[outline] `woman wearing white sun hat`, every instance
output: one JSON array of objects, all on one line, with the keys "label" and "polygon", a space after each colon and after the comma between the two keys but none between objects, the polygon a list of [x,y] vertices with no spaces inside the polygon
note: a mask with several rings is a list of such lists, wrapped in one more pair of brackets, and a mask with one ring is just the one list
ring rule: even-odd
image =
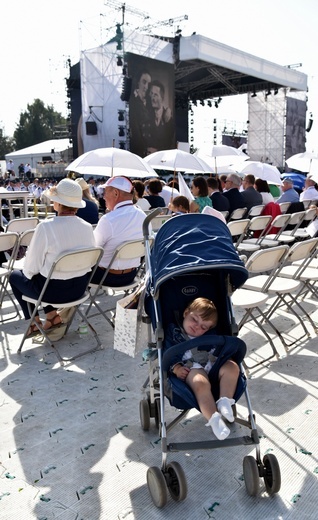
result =
[{"label": "woman wearing white sun hat", "polygon": [[[46,191],[46,196],[54,202],[54,206],[57,216],[43,221],[37,226],[26,255],[23,271],[15,270],[10,275],[10,282],[12,290],[22,309],[25,319],[30,319],[26,302],[22,299],[23,295],[35,298],[39,296],[51,267],[58,256],[67,250],[75,250],[81,248],[95,247],[95,241],[92,226],[80,218],[76,216],[77,209],[85,207],[85,203],[82,199],[82,190],[79,184],[70,179],[64,179],[55,186]],[[71,271],[69,278],[58,279],[58,274],[51,280],[45,293],[50,302],[67,302],[70,298],[75,299],[81,297],[86,287],[88,274],[86,270]],[[44,310],[47,317],[43,327],[47,330],[61,323],[61,318],[53,307],[46,307]],[[28,337],[39,333],[35,324],[31,324]],[[40,317],[36,315],[36,322],[40,321]]]}]

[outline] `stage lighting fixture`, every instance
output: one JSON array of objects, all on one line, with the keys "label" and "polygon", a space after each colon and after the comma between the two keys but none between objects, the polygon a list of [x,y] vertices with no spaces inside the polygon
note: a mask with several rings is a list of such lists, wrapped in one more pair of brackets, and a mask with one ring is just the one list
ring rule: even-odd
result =
[{"label": "stage lighting fixture", "polygon": [[123,114],[125,114],[124,110],[118,110],[118,121],[124,121],[125,119],[125,115]]},{"label": "stage lighting fixture", "polygon": [[257,97],[256,91],[255,90],[255,86],[253,89],[253,95],[252,93],[251,97]]},{"label": "stage lighting fixture", "polygon": [[212,103],[211,100],[209,100],[207,101],[208,107],[212,107]]},{"label": "stage lighting fixture", "polygon": [[268,89],[265,95],[266,97],[270,95],[271,95],[271,91],[272,90]]},{"label": "stage lighting fixture", "polygon": [[277,95],[278,94],[278,90],[277,87],[274,91],[274,95]]},{"label": "stage lighting fixture", "polygon": [[197,106],[197,100],[193,100],[192,103],[194,106]]},{"label": "stage lighting fixture", "polygon": [[119,141],[119,148],[122,149],[126,149],[126,145],[125,141]]},{"label": "stage lighting fixture", "polygon": [[214,104],[215,108],[218,108],[218,103],[216,100]]},{"label": "stage lighting fixture", "polygon": [[200,100],[200,104],[201,106],[205,106],[204,100]]},{"label": "stage lighting fixture", "polygon": [[125,135],[125,131],[124,126],[121,125],[117,128],[119,128],[119,135],[120,137],[124,137]]},{"label": "stage lighting fixture", "polygon": [[121,56],[117,56],[117,66],[121,66],[119,67],[123,66],[122,56],[121,58]]}]

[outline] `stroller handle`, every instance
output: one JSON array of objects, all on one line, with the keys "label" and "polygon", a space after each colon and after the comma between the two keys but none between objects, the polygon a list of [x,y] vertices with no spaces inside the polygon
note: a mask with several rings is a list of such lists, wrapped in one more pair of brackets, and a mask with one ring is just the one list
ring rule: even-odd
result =
[{"label": "stroller handle", "polygon": [[147,215],[143,222],[143,234],[145,239],[149,239],[149,224],[153,218],[160,214],[162,212],[162,208],[155,208],[151,213]]}]

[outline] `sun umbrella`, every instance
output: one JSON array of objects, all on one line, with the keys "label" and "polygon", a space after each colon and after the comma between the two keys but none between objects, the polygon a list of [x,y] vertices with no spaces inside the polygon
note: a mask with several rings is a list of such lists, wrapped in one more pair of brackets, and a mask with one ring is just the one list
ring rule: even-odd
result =
[{"label": "sun umbrella", "polygon": [[197,157],[204,160],[211,166],[213,166],[213,173],[221,173],[221,168],[230,166],[242,161],[249,159],[249,157],[243,151],[231,146],[225,145],[214,145],[212,148],[211,153],[209,152],[205,154],[201,151],[197,152]]},{"label": "sun umbrella", "polygon": [[82,175],[91,175],[108,177],[124,175],[123,176],[140,178],[157,177],[158,175],[148,163],[137,155],[125,150],[114,148],[101,148],[87,152],[80,156],[67,166],[66,170],[75,172]]},{"label": "sun umbrella", "polygon": [[182,171],[190,171],[194,173],[212,173],[210,166],[196,156],[192,154],[179,149],[173,149],[171,150],[167,150],[155,152],[145,157],[145,161],[153,168],[161,170]]},{"label": "sun umbrella", "polygon": [[306,176],[305,174],[301,174],[293,172],[290,172],[282,174],[282,180],[286,178],[290,178],[293,180],[293,184],[294,188],[299,189],[297,190],[302,190],[305,184]]},{"label": "sun umbrella", "polygon": [[296,154],[287,159],[286,162],[289,168],[303,172],[311,172],[312,166],[313,161],[318,161],[318,158],[317,154],[314,154],[310,152],[305,152],[297,154]]},{"label": "sun umbrella", "polygon": [[242,163],[250,158],[246,154],[238,155],[223,155],[216,157],[209,156],[209,155],[199,151],[194,154],[201,160],[202,160],[211,167],[213,173],[221,174],[225,173],[229,173],[233,171],[233,166],[235,170],[235,166],[241,167]]},{"label": "sun umbrella", "polygon": [[266,163],[255,161],[246,161],[241,167],[238,171],[239,173],[244,175],[251,174],[255,176],[255,178],[259,178],[266,181],[271,184],[282,185],[281,176],[279,170],[274,166]]}]

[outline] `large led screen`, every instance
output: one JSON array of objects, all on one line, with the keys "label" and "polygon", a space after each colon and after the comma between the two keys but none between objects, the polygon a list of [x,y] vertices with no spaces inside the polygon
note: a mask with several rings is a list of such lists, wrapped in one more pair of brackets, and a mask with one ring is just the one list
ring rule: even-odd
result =
[{"label": "large led screen", "polygon": [[175,124],[174,90],[175,79],[174,76],[174,66],[164,62],[128,53],[127,58],[128,73],[132,80],[132,85],[129,100],[129,109],[130,151],[142,157],[157,151],[176,148]]}]

